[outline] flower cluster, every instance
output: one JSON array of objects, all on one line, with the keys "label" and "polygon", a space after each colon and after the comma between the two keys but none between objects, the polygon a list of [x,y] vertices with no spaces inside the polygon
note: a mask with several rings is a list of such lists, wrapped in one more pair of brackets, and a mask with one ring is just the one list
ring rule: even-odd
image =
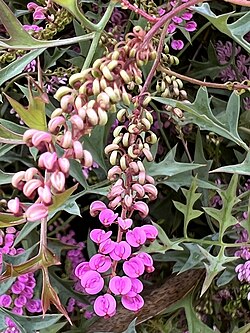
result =
[{"label": "flower cluster", "polygon": [[[172,35],[176,30],[177,28],[182,29],[183,29],[188,32],[192,32],[196,30],[197,26],[197,24],[193,19],[192,21],[193,15],[192,11],[188,9],[182,13],[178,16],[173,17],[170,24],[169,25],[167,30],[168,34]],[[184,42],[181,40],[176,40],[172,37],[171,43],[171,47],[175,50],[181,50],[184,46]],[[169,6],[170,4],[170,10],[176,6],[177,5],[177,1],[170,1]],[[160,7],[159,11],[159,15],[161,16],[165,14],[166,12],[167,11]],[[190,1],[188,0],[182,0],[183,3]]]},{"label": "flower cluster", "polygon": [[[245,80],[250,80],[250,57],[244,53],[240,46],[234,46],[229,40],[224,43],[222,41],[218,41],[215,46],[217,54],[218,59],[220,64],[226,67],[219,72],[219,77],[223,82],[232,81],[239,81],[241,82]],[[246,110],[250,110],[250,98],[244,98],[244,105]],[[235,65],[230,63],[233,56],[235,59]]]},{"label": "flower cluster", "polygon": [[[11,310],[14,314],[22,315],[28,312],[31,313],[37,313],[41,312],[41,301],[34,298],[34,290],[36,285],[36,281],[33,273],[29,273],[18,276],[17,278],[11,286],[11,287],[4,292],[0,297],[0,306]],[[22,248],[17,248],[17,249],[13,246],[17,233],[15,227],[7,227],[5,233],[0,229],[0,270],[2,265],[3,255],[6,254],[13,256],[22,254],[25,250]],[[15,323],[11,319],[7,317],[5,321],[8,328],[3,333],[18,333],[20,332]]]}]

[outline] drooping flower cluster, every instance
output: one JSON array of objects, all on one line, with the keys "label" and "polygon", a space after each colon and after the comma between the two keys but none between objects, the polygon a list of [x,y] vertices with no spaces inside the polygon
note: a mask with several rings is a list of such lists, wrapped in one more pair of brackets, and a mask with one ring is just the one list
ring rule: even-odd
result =
[{"label": "drooping flower cluster", "polygon": [[[0,307],[6,308],[10,310],[14,313],[20,315],[26,314],[28,312],[32,314],[41,312],[41,303],[40,299],[34,299],[34,290],[36,285],[36,281],[33,273],[29,273],[18,276],[11,286],[4,293],[0,295]],[[1,271],[3,258],[1,257],[5,254],[12,256],[20,255],[24,252],[24,248],[18,248],[16,249],[13,245],[16,237],[18,233],[14,227],[8,227],[5,232],[2,230],[0,230],[0,269]],[[7,317],[5,321],[7,328],[3,333],[19,333],[20,331],[15,324],[11,319]]]}]

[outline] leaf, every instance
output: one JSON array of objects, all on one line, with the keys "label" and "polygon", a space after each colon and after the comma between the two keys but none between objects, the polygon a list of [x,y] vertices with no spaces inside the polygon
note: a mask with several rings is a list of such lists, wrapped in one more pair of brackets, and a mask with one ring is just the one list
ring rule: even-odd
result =
[{"label": "leaf", "polygon": [[94,37],[94,33],[90,33],[79,37],[72,37],[67,39],[61,40],[42,41],[34,38],[26,31],[24,30],[22,25],[15,16],[4,1],[0,0],[0,19],[2,24],[3,24],[11,37],[8,39],[0,39],[0,48],[5,49],[20,49],[29,50],[33,49],[37,50],[37,49],[60,46],[65,45],[78,43],[79,41],[91,39]]},{"label": "leaf", "polygon": [[220,122],[217,117],[213,115],[210,105],[210,101],[206,87],[200,87],[197,93],[194,103],[190,104],[183,102],[177,101],[172,99],[159,97],[153,97],[153,99],[163,104],[167,104],[180,109],[186,111],[185,116],[185,124],[189,123],[193,123],[199,126],[200,130],[204,130],[211,131],[234,142],[243,148],[247,151],[249,151],[249,149],[245,142],[239,137],[237,130],[239,114],[240,106],[240,98],[234,91],[229,100],[225,114],[225,123]]},{"label": "leaf", "polygon": [[97,252],[97,250],[95,244],[91,239],[89,235],[90,231],[89,229],[87,240],[87,249],[88,257],[90,258],[96,254]]},{"label": "leaf", "polygon": [[15,110],[26,125],[31,128],[43,131],[47,131],[47,126],[45,110],[45,102],[41,99],[42,98],[37,96],[33,97],[31,94],[29,97],[29,102],[28,109],[27,109],[22,105],[18,102],[9,96],[5,95],[13,108]]},{"label": "leaf", "polygon": [[238,164],[221,167],[214,170],[210,171],[210,173],[219,172],[237,174],[248,176],[250,176],[250,152],[249,150],[245,159],[242,163]]},{"label": "leaf", "polygon": [[207,18],[217,29],[231,38],[235,41],[249,53],[250,53],[250,45],[243,37],[249,32],[249,28],[250,12],[248,12],[243,16],[237,20],[233,23],[229,24],[227,22],[231,16],[232,12],[224,14],[217,16],[212,12],[208,3],[204,3],[200,6],[193,6],[192,9],[193,10]]},{"label": "leaf", "polygon": [[60,49],[56,47],[53,51],[53,54],[51,54],[47,51],[44,52],[44,63],[43,70],[45,71],[51,67],[56,65],[56,61],[62,57],[63,55],[69,48],[61,49]]},{"label": "leaf", "polygon": [[41,54],[45,49],[46,48],[39,48],[41,49],[36,49],[31,51],[20,58],[18,58],[14,61],[0,70],[0,86],[5,82],[16,76],[21,73],[30,62]]},{"label": "leaf", "polygon": [[193,170],[202,166],[204,165],[189,163],[184,163],[176,162],[175,159],[177,145],[173,149],[171,149],[162,161],[158,163],[154,162],[149,162],[145,161],[144,164],[147,173],[151,175],[153,177],[162,176],[167,177],[173,176],[186,171]]},{"label": "leaf", "polygon": [[4,227],[14,226],[25,223],[26,221],[27,220],[22,217],[23,216],[17,217],[11,214],[5,213],[0,212],[0,228],[6,228]]},{"label": "leaf", "polygon": [[[48,314],[44,316],[40,315],[36,316],[20,316],[6,309],[1,307],[0,310],[0,319],[5,319],[7,315],[11,320],[15,322],[21,333],[33,333],[37,331],[38,330],[50,327],[52,325],[58,321],[62,316],[61,314]],[[7,328],[6,325],[5,328]]]},{"label": "leaf", "polygon": [[41,333],[53,333],[62,332],[61,329],[68,323],[66,322],[61,322],[56,324],[55,324],[45,329],[41,329],[40,332]]},{"label": "leaf", "polygon": [[250,327],[250,323],[245,325],[244,326],[239,328],[237,327],[235,327],[232,333],[249,333]]},{"label": "leaf", "polygon": [[7,120],[5,119],[0,119],[0,124],[2,125],[6,128],[10,130],[16,132],[14,133],[23,135],[26,130],[28,130],[28,128],[22,125],[22,126],[15,123]]},{"label": "leaf", "polygon": [[64,205],[74,191],[77,189],[78,185],[79,184],[77,184],[72,187],[66,190],[62,193],[56,194],[53,196],[53,204],[49,206],[49,212],[53,212],[55,215],[55,212],[59,211],[64,209]]},{"label": "leaf", "polygon": [[210,207],[203,208],[207,214],[219,222],[219,236],[222,241],[223,237],[223,236],[227,228],[231,226],[235,225],[238,223],[237,219],[233,216],[232,215],[232,210],[235,204],[239,202],[239,200],[236,196],[237,187],[238,183],[238,175],[234,174],[232,177],[227,189],[225,190],[217,190],[218,194],[220,195],[222,200],[222,204],[223,204],[221,209],[218,209]]},{"label": "leaf", "polygon": [[15,246],[20,242],[28,235],[30,234],[32,230],[34,230],[39,224],[40,226],[40,221],[35,221],[37,222],[27,223],[26,223],[18,234],[16,238],[15,237],[14,246]]},{"label": "leaf", "polygon": [[6,173],[1,170],[0,171],[0,185],[6,184],[10,184],[12,180],[13,175],[15,174],[13,173],[14,174],[10,173]]},{"label": "leaf", "polygon": [[127,329],[128,330],[126,330],[122,333],[136,333],[136,327],[135,329],[136,321],[136,317],[129,325]]},{"label": "leaf", "polygon": [[23,140],[23,136],[14,132],[0,124],[0,142],[9,144],[13,144],[17,145],[20,144],[24,144]]},{"label": "leaf", "polygon": [[205,257],[201,252],[197,245],[198,244],[194,244],[184,243],[185,247],[188,248],[190,255],[189,257],[181,269],[178,273],[179,274],[189,270],[195,267],[201,268],[200,266],[202,261]]},{"label": "leaf", "polygon": [[187,228],[190,221],[200,216],[203,212],[193,209],[193,206],[198,199],[200,198],[201,194],[202,193],[195,193],[195,192],[197,188],[196,181],[196,177],[193,181],[189,190],[185,189],[182,189],[183,195],[185,196],[186,200],[186,204],[181,203],[176,201],[172,201],[177,209],[183,213],[184,217],[184,235],[187,236]]},{"label": "leaf", "polygon": [[88,188],[88,184],[85,177],[84,178],[83,171],[83,167],[77,160],[71,159],[70,160],[70,175],[74,178],[82,185],[84,189]]}]

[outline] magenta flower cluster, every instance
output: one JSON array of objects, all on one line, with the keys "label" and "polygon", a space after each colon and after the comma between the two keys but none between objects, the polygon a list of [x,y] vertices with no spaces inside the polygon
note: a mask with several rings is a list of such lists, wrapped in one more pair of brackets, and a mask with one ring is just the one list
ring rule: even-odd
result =
[{"label": "magenta flower cluster", "polygon": [[[36,281],[33,273],[26,273],[28,274],[23,274],[17,277],[13,284],[11,286],[5,293],[0,296],[0,306],[11,310],[14,314],[22,315],[28,312],[32,314],[34,313],[38,313],[42,311],[41,304],[41,299],[34,299],[34,290],[36,286]],[[24,248],[18,248],[16,249],[13,245],[16,237],[18,233],[14,227],[7,227],[5,233],[0,229],[0,270],[2,265],[2,257],[5,253],[12,256],[19,255],[24,252]],[[7,328],[3,333],[18,333],[20,332],[15,323],[11,319],[7,317],[5,321]]]},{"label": "magenta flower cluster", "polygon": [[[120,296],[122,305],[127,309],[133,311],[137,311],[145,304],[140,294],[143,289],[143,285],[139,278],[145,272],[153,272],[154,270],[152,257],[143,251],[136,254],[132,253],[134,248],[137,249],[147,241],[154,241],[157,235],[157,229],[151,225],[146,225],[132,229],[132,219],[123,219],[106,206],[102,201],[96,201],[91,204],[90,211],[93,216],[99,213],[99,219],[103,226],[108,227],[113,224],[117,224],[125,235],[125,239],[116,242],[111,239],[112,231],[105,231],[101,229],[95,229],[91,231],[90,238],[97,244],[99,249],[97,254],[92,257],[89,262],[83,262],[78,265],[75,270],[75,275],[79,278],[86,293],[93,295],[103,291],[105,283],[104,281],[105,277],[109,277],[108,287],[105,294],[97,297],[94,302],[94,310],[97,315],[110,317],[115,314],[116,306],[116,301],[114,296]],[[115,275],[114,270],[117,264],[122,264],[122,268],[124,276]]]},{"label": "magenta flower cluster", "polygon": [[[178,16],[173,17],[170,24],[169,25],[167,30],[168,34],[172,35],[176,30],[178,28],[182,28],[188,32],[192,32],[196,30],[197,28],[197,24],[193,19],[192,21],[193,15],[192,11],[188,9],[182,13]],[[184,47],[184,43],[181,39],[177,40],[173,39],[172,37],[171,43],[171,47],[175,50],[180,50]],[[177,1],[170,1],[170,5],[172,8],[176,6],[177,5]],[[161,16],[165,14],[165,10],[161,8],[159,11],[159,15]],[[183,3],[185,3],[189,1],[190,0],[182,0]]]}]

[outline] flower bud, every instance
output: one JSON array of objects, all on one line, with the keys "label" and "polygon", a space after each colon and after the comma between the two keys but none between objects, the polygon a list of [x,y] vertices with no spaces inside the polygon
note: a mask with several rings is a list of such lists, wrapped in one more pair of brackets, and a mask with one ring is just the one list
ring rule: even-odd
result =
[{"label": "flower bud", "polygon": [[65,184],[65,177],[64,173],[60,171],[56,171],[51,174],[51,178],[50,178],[52,185],[58,192],[62,192],[64,190]]},{"label": "flower bud", "polygon": [[86,112],[88,119],[88,120],[90,123],[90,124],[94,126],[98,124],[99,120],[98,116],[95,110],[91,108],[87,108]]},{"label": "flower bud", "polygon": [[45,142],[50,143],[52,140],[52,135],[49,133],[41,131],[36,131],[36,134],[35,132],[32,138],[32,142],[35,147],[38,147],[40,144]]},{"label": "flower bud", "polygon": [[61,144],[62,148],[66,149],[71,147],[72,145],[72,135],[71,131],[66,131],[62,137],[60,141],[60,146]]},{"label": "flower bud", "polygon": [[107,123],[108,119],[108,117],[107,112],[102,109],[103,108],[98,107],[97,114],[98,112],[99,121],[99,125],[103,126]]},{"label": "flower bud", "polygon": [[124,82],[127,84],[130,82],[131,82],[131,78],[130,77],[125,70],[122,69],[119,73]]},{"label": "flower bud", "polygon": [[120,161],[120,165],[122,170],[124,171],[128,168],[127,167],[126,155],[122,155],[124,156],[121,156]]},{"label": "flower bud", "polygon": [[157,197],[158,193],[157,189],[154,185],[150,184],[146,184],[144,185],[143,186],[143,187],[148,196],[150,200],[155,200]]},{"label": "flower bud", "polygon": [[68,94],[72,93],[73,90],[70,88],[66,86],[61,86],[63,87],[59,87],[56,93],[54,94],[54,98],[58,100],[59,101],[60,101],[62,97]]},{"label": "flower bud", "polygon": [[75,159],[80,159],[80,161],[83,157],[83,151],[82,144],[78,141],[73,141],[73,147]]},{"label": "flower bud", "polygon": [[110,169],[109,170],[107,176],[107,178],[111,181],[115,180],[116,178],[116,176],[118,176],[122,174],[122,171],[120,167],[118,166],[114,166]]},{"label": "flower bud", "polygon": [[59,117],[55,117],[50,120],[48,124],[48,128],[50,132],[54,133],[58,131],[59,131],[60,127],[66,123],[64,122],[66,122],[64,117],[62,116],[57,116]]},{"label": "flower bud", "polygon": [[58,161],[58,165],[61,171],[65,174],[67,174],[69,172],[70,166],[69,160],[66,158],[59,158]]},{"label": "flower bud", "polygon": [[76,115],[71,116],[69,120],[73,125],[76,128],[81,131],[82,129],[83,131],[84,125],[82,118],[78,115],[74,114]]},{"label": "flower bud", "polygon": [[140,216],[143,218],[144,218],[149,214],[149,210],[148,206],[145,202],[141,201],[137,201],[132,207],[133,207],[133,209],[138,211]]},{"label": "flower bud", "polygon": [[105,147],[104,152],[107,156],[110,152],[111,152],[115,150],[118,150],[120,148],[119,145],[115,144],[112,143]]},{"label": "flower bud", "polygon": [[51,119],[53,119],[54,118],[62,115],[63,111],[61,108],[58,108],[54,110],[51,115]]},{"label": "flower bud", "polygon": [[32,139],[33,135],[38,131],[34,129],[29,129],[28,131],[27,129],[23,135],[23,140],[26,144],[27,145],[30,147],[34,145],[32,143]]},{"label": "flower bud", "polygon": [[25,175],[24,179],[26,182],[34,178],[35,175],[40,175],[40,173],[37,168],[33,167],[30,168],[25,171]]},{"label": "flower bud", "polygon": [[108,208],[107,207],[102,201],[95,201],[91,203],[90,208],[90,215],[94,217],[101,211]]},{"label": "flower bud", "polygon": [[50,189],[48,185],[43,186],[45,187],[39,187],[38,190],[38,194],[41,201],[47,205],[50,205],[52,202],[52,197]]},{"label": "flower bud", "polygon": [[17,197],[14,199],[9,200],[7,205],[9,210],[15,215],[17,216],[22,214],[22,211],[19,198]]},{"label": "flower bud", "polygon": [[42,185],[42,181],[37,179],[33,179],[26,182],[26,183],[23,188],[23,192],[26,197],[31,197],[34,193],[35,190],[36,192],[36,189]]},{"label": "flower bud", "polygon": [[114,79],[108,67],[106,66],[104,66],[102,70],[102,72],[105,78],[110,81],[113,81]]},{"label": "flower bud", "polygon": [[143,186],[137,183],[136,183],[132,185],[132,189],[137,192],[136,196],[140,198],[143,198],[145,194],[145,191]]},{"label": "flower bud", "polygon": [[49,152],[44,152],[46,153],[41,154],[39,158],[38,164],[40,168],[44,168],[48,170],[48,171],[52,171],[56,169],[57,165],[57,156],[56,152],[51,153]]},{"label": "flower bud", "polygon": [[100,83],[98,78],[97,78],[93,81],[92,88],[93,93],[96,97],[100,92]]},{"label": "flower bud", "polygon": [[27,219],[27,221],[32,222],[41,220],[42,218],[46,218],[48,215],[48,209],[44,204],[40,203],[36,203],[32,205],[26,210],[25,215]]},{"label": "flower bud", "polygon": [[11,182],[13,187],[15,187],[19,189],[19,190],[23,190],[22,189],[24,185],[25,175],[25,171],[20,171],[16,173],[15,173],[13,177],[12,176],[12,180]]},{"label": "flower bud", "polygon": [[125,120],[125,118],[127,111],[124,107],[123,109],[120,109],[117,113],[117,118],[120,122],[124,122]]},{"label": "flower bud", "polygon": [[93,164],[93,160],[92,156],[90,152],[86,150],[83,150],[83,156],[82,163],[84,167],[88,168],[92,166]]}]

